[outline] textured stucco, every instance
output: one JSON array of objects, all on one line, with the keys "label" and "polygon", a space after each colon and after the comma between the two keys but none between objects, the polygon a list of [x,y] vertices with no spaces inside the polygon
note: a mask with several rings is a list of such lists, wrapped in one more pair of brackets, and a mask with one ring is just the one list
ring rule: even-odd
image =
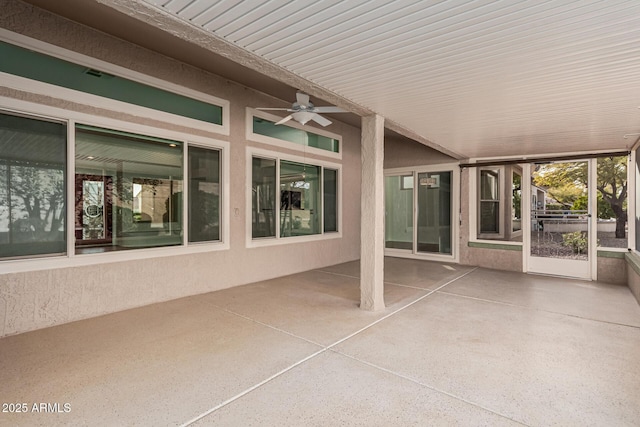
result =
[{"label": "textured stucco", "polygon": [[383,164],[384,160],[384,121],[382,117],[375,115],[363,117],[362,122],[362,146],[361,150],[362,176],[363,184],[361,198],[361,275],[361,308],[368,310],[380,310],[384,309],[384,184]]},{"label": "textured stucco", "polygon": [[394,138],[389,137],[385,138],[384,149],[385,147],[384,168],[388,169],[406,167],[431,165],[456,162],[457,160],[429,147],[417,142],[406,140],[401,141]]},{"label": "textured stucco", "polygon": [[[246,249],[246,217],[250,206],[246,206],[246,147],[250,145],[272,150],[278,147],[245,141],[245,108],[274,104],[273,98],[214,75],[50,14],[17,1],[2,1],[1,27],[152,76],[230,101],[230,135],[226,136],[94,107],[0,87],[0,95],[126,121],[230,141],[230,250],[119,262],[0,275],[0,337],[149,304],[235,286],[352,260],[359,259],[360,239],[360,129],[335,121],[326,129],[343,137],[342,177],[342,238]],[[310,161],[315,157],[307,153],[306,157]]]}]

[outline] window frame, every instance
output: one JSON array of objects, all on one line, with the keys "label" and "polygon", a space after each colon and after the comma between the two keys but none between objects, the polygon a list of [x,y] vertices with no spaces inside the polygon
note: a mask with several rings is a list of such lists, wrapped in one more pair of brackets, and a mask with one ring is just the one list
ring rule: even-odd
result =
[{"label": "window frame", "polygon": [[[478,239],[497,240],[504,239],[505,233],[505,219],[504,221],[505,203],[504,197],[505,189],[505,168],[502,166],[498,166],[492,167],[489,166],[485,167],[477,167],[477,184],[476,188],[477,194],[476,210],[477,214],[477,220],[476,224],[477,230],[477,235]],[[481,209],[483,200],[485,202],[498,203],[498,232],[481,232]],[[487,170],[492,171],[497,171],[498,189],[498,199],[482,199],[481,188],[482,182],[481,178],[482,172]]]},{"label": "window frame", "polygon": [[[342,237],[343,222],[342,215],[343,206],[342,191],[342,164],[321,160],[314,157],[306,157],[283,153],[251,146],[246,146],[246,189],[245,199],[246,207],[245,226],[246,247],[250,248],[325,240],[338,238]],[[277,211],[276,218],[280,217],[280,161],[289,161],[321,167],[320,182],[320,197],[322,205],[320,209],[321,220],[320,233],[316,234],[299,236],[280,236],[280,220],[275,221],[275,236],[253,238],[252,231],[252,161],[254,157],[276,160],[276,205]],[[335,170],[337,177],[337,231],[324,232],[324,168]]]},{"label": "window frame", "polygon": [[[412,196],[413,204],[411,223],[413,228],[413,246],[411,250],[384,248],[385,255],[404,258],[458,263],[460,260],[461,204],[461,170],[458,163],[442,163],[415,167],[404,167],[384,169],[384,178],[392,176],[411,176],[413,180]],[[422,173],[437,173],[439,172],[451,172],[451,237],[452,241],[451,244],[452,254],[446,254],[431,252],[421,252],[417,251],[417,235],[415,234],[418,226],[418,192],[415,187],[419,187],[418,179],[418,175]]]},{"label": "window frame", "polygon": [[510,209],[514,209],[513,184],[514,178],[516,175],[520,177],[520,218],[521,224],[519,230],[514,230],[514,215],[510,214],[510,233],[512,237],[519,236],[523,234],[523,223],[524,221],[522,195],[523,197],[523,173],[521,169],[511,169],[511,190],[509,194],[510,200]]},{"label": "window frame", "polygon": [[226,141],[152,127],[110,118],[4,97],[0,97],[0,110],[12,114],[17,114],[36,119],[63,122],[67,124],[67,166],[66,187],[67,201],[75,200],[75,127],[76,123],[165,139],[173,139],[184,143],[185,149],[182,161],[182,169],[186,178],[188,170],[188,150],[190,146],[220,150],[220,177],[221,181],[220,210],[220,240],[209,242],[188,242],[188,183],[184,182],[183,213],[183,221],[184,233],[181,245],[137,249],[87,254],[75,254],[75,244],[74,227],[68,224],[75,224],[75,211],[67,206],[65,220],[67,224],[67,253],[61,255],[25,257],[0,260],[0,274],[58,268],[62,268],[125,261],[217,251],[229,249],[230,207],[230,143]]}]

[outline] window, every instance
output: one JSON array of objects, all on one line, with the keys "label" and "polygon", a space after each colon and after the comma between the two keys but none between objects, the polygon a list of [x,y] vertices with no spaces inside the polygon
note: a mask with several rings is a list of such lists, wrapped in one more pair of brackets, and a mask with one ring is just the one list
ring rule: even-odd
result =
[{"label": "window", "polygon": [[285,124],[277,125],[273,121],[253,115],[253,133],[294,143],[299,145],[306,146],[328,151],[335,153],[339,153],[340,146],[338,139],[301,129],[289,126]]},{"label": "window", "polygon": [[501,233],[500,220],[500,169],[480,169],[480,178],[479,187],[480,201],[479,224],[479,231],[480,235],[492,234],[497,235]]},{"label": "window", "polygon": [[2,113],[0,117],[0,258],[61,254],[66,252],[66,184],[65,180],[66,168],[66,125],[64,124]]},{"label": "window", "polygon": [[514,171],[512,174],[512,186],[511,190],[512,196],[512,209],[511,216],[512,232],[517,232],[522,230],[522,181],[521,174]]},{"label": "window", "polygon": [[338,232],[338,171],[334,169],[324,168],[323,172],[324,216],[323,214],[324,224],[324,232]]},{"label": "window", "polygon": [[220,151],[193,146],[188,148],[189,156],[189,167],[188,171],[189,177],[189,242],[197,242],[216,241],[220,240]]},{"label": "window", "polygon": [[275,223],[276,205],[276,160],[253,157],[252,162],[252,238],[271,237],[275,237],[276,229]]},{"label": "window", "polygon": [[[283,238],[298,236],[309,236],[338,231],[338,170],[302,162],[253,156],[251,160],[252,180],[251,198],[252,208],[251,214],[252,238],[256,239],[268,237]],[[276,206],[276,197],[280,199]]]},{"label": "window", "polygon": [[178,245],[182,244],[182,205],[183,177],[182,166],[183,146],[180,142],[81,125],[77,125],[75,151],[75,218],[76,253],[82,253],[162,246]]},{"label": "window", "polygon": [[477,199],[478,203],[477,218],[477,239],[483,239],[522,242],[522,169],[520,165],[506,165],[504,166],[486,166],[478,169]]},{"label": "window", "polygon": [[280,165],[280,237],[320,234],[321,213],[320,204],[320,179],[321,167],[281,160]]}]

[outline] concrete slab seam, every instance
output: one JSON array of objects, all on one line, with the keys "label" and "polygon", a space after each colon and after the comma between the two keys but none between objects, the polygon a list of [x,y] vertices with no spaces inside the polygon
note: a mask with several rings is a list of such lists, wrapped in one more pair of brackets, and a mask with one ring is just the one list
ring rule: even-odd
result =
[{"label": "concrete slab seam", "polygon": [[455,399],[501,417],[525,426],[529,426],[529,425],[518,420],[516,420],[507,415],[501,413],[451,393],[437,388],[413,378],[366,361],[360,359],[351,355],[332,349],[330,351],[349,358],[363,364],[390,374],[409,381]]},{"label": "concrete slab seam", "polygon": [[233,315],[240,317],[244,319],[269,328],[282,333],[290,336],[318,346],[324,348],[324,345],[305,338],[292,333],[274,326],[260,321],[247,316],[217,305],[212,303],[213,306],[221,310]]},{"label": "concrete slab seam", "polygon": [[385,280],[384,284],[386,285],[390,285],[408,288],[411,289],[423,291],[430,291],[430,289],[428,288],[420,288],[420,287],[403,284],[396,283],[392,282],[386,282]]},{"label": "concrete slab seam", "polygon": [[182,424],[181,427],[186,427],[202,419],[216,411],[231,403],[252,392],[289,371],[313,358],[327,351],[327,349],[322,349],[289,366],[260,382],[238,394],[222,402],[216,406]]},{"label": "concrete slab seam", "polygon": [[345,337],[328,346],[327,349],[330,349],[336,346],[360,333],[374,326],[390,317],[407,308],[417,303],[438,291],[451,283],[460,279],[468,275],[479,268],[477,267],[459,276],[448,281],[436,289],[431,291],[424,295],[384,316],[368,325]]},{"label": "concrete slab seam", "polygon": [[[448,285],[470,274],[478,268],[477,267],[465,273],[448,281],[436,289],[399,308],[366,326],[347,336],[291,365],[276,373],[264,380],[236,395],[224,401],[181,425],[181,427],[186,427],[202,419],[220,409],[250,393],[304,363],[327,351],[360,333],[370,328],[384,320],[413,305],[438,291]],[[231,312],[212,303],[212,305],[225,311]],[[261,323],[242,315],[238,315],[246,319]],[[292,336],[292,334],[282,331],[282,332]],[[274,329],[278,328],[270,327]]]},{"label": "concrete slab seam", "polygon": [[320,270],[315,270],[315,271],[327,274],[344,277],[355,279],[360,279],[359,277],[346,274],[342,273],[338,273],[319,269]]},{"label": "concrete slab seam", "polygon": [[522,308],[546,313],[559,315],[595,322],[608,324],[636,329],[640,329],[640,326],[630,325],[622,323],[603,320],[596,319],[565,313],[542,309],[534,307],[499,301],[480,298],[443,291],[438,291],[438,293],[451,296],[497,304],[518,308]]}]

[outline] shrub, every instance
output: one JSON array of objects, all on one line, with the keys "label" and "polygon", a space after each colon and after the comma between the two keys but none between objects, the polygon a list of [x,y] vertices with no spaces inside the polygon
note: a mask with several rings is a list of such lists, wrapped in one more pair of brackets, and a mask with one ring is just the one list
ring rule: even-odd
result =
[{"label": "shrub", "polygon": [[568,247],[572,247],[574,253],[582,253],[586,252],[588,245],[586,234],[580,231],[574,231],[576,232],[562,233],[563,245]]}]

